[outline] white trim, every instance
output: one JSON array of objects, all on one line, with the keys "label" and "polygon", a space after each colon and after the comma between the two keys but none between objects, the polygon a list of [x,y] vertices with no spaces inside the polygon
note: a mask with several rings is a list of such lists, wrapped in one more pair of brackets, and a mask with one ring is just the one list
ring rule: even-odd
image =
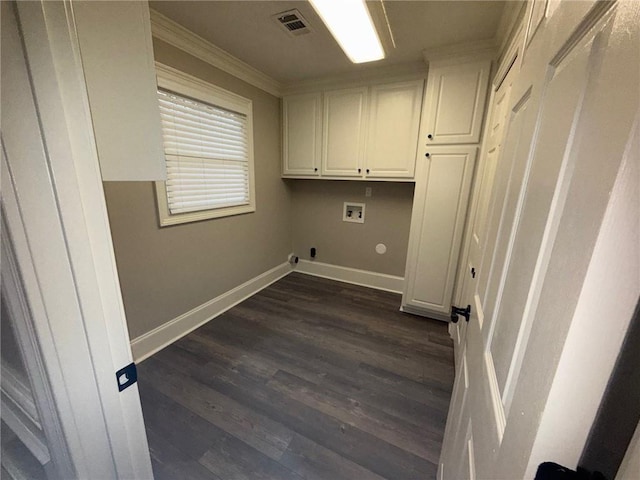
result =
[{"label": "white trim", "polygon": [[521,52],[522,44],[522,38],[523,26],[521,25],[516,31],[512,41],[508,44],[507,48],[499,61],[497,70],[492,81],[492,86],[494,91],[497,91],[512,68],[518,69],[516,63],[522,56]]},{"label": "white trim", "polygon": [[474,41],[447,45],[422,50],[422,54],[425,62],[429,64],[434,61],[441,61],[455,63],[459,63],[466,60],[482,60],[489,59],[494,60],[497,54],[496,39],[490,39],[488,40]]},{"label": "white trim", "polygon": [[158,87],[191,97],[195,99],[249,116],[252,112],[252,101],[242,96],[199,78],[158,62],[155,62],[155,65]]},{"label": "white trim", "polygon": [[[156,181],[155,187],[160,227],[164,227],[212,219],[251,213],[255,213],[255,198],[251,197],[249,204],[203,210],[185,213],[171,214],[168,205],[168,199],[164,181]],[[253,190],[253,182],[250,176],[250,190]]]},{"label": "white trim", "polygon": [[32,376],[33,392],[39,406],[50,407],[48,415],[39,407],[57,477],[67,478],[151,478],[152,471],[137,385],[119,393],[114,376],[115,371],[131,362],[131,352],[112,246],[101,176],[71,2],[41,2],[20,3],[9,7],[20,18],[12,20],[3,8],[3,43],[5,39],[5,18],[18,24],[22,33],[9,50],[17,56],[26,55],[23,79],[8,83],[14,101],[2,106],[12,109],[7,115],[24,119],[17,128],[3,125],[3,141],[7,158],[3,163],[2,181],[4,208],[19,272],[19,281],[29,307],[32,334],[41,355],[39,368],[49,385],[40,393]]},{"label": "white trim", "polygon": [[333,175],[322,175],[320,178],[319,173],[314,173],[314,175],[300,175],[282,174],[282,179],[306,179],[329,180],[341,181],[356,182],[360,181],[363,182],[382,182],[389,183],[387,182],[406,183],[415,183],[415,177],[404,177],[406,178],[397,177],[341,177]]},{"label": "white trim", "polygon": [[425,308],[422,308],[415,305],[404,304],[400,306],[400,311],[433,319],[437,320],[451,323],[453,325],[450,321],[450,315]]},{"label": "white trim", "polygon": [[402,293],[404,282],[404,277],[395,276],[376,272],[335,265],[319,262],[300,259],[295,271],[300,273],[362,286],[394,293]]},{"label": "white trim", "polygon": [[139,363],[154,354],[216,317],[220,315],[290,273],[292,268],[289,262],[285,262],[210,300],[148,332],[132,340],[131,347],[134,359]]},{"label": "white trim", "polygon": [[163,41],[201,60],[277,97],[282,96],[283,84],[255,68],[233,56],[153,9],[150,9],[152,36]]},{"label": "white trim", "polygon": [[450,336],[454,342],[454,357],[457,358],[457,349],[462,348],[459,342],[458,331],[455,324],[453,322],[449,322],[448,327],[448,332]]},{"label": "white trim", "polygon": [[168,204],[165,182],[161,181],[155,182],[155,187],[160,226],[163,227],[186,223],[256,212],[255,185],[253,119],[252,100],[246,98],[156,61],[157,84],[159,88],[168,90],[219,107],[239,113],[246,116],[247,137],[249,194],[249,202],[245,204],[176,214],[171,214]]},{"label": "white trim", "polygon": [[417,62],[369,68],[363,71],[353,71],[337,75],[333,75],[286,84],[282,95],[287,96],[329,90],[367,86],[366,87],[407,81],[424,80],[427,78],[428,70],[423,61]]},{"label": "white trim", "polygon": [[[24,416],[7,415],[8,409],[3,410],[3,419],[18,434],[16,429],[25,428],[29,421],[24,422],[24,417],[31,421],[36,427],[45,433],[52,450],[47,450],[49,457],[53,456],[53,463],[62,475],[74,475],[74,467],[71,460],[68,446],[54,401],[53,393],[45,369],[45,360],[39,347],[34,324],[18,270],[17,260],[8,235],[8,226],[3,213],[0,227],[2,257],[1,261],[2,265],[1,293],[7,302],[8,314],[4,321],[10,322],[19,345],[23,361],[29,377],[30,388],[23,384],[19,389],[23,391],[18,393],[17,385],[9,386],[11,379],[10,370],[5,366],[1,367],[2,385],[2,399],[8,399],[23,412]],[[9,211],[13,206],[14,192],[3,189],[5,208]],[[33,402],[38,402],[40,414],[34,404],[33,409],[29,404],[28,394]],[[5,163],[3,163],[3,177],[6,177]],[[21,240],[20,236],[16,235],[17,239]],[[17,383],[21,381],[16,377]],[[24,439],[23,444],[28,445]]]},{"label": "white trim", "polygon": [[37,460],[42,465],[47,464],[51,459],[50,453],[47,446],[47,441],[43,431],[39,428],[38,424],[34,423],[24,412],[17,403],[3,393],[1,397],[0,404],[2,411],[2,419],[17,436],[29,451]]},{"label": "white trim", "polygon": [[490,351],[486,350],[484,355],[485,359],[485,369],[487,373],[487,377],[489,389],[491,405],[494,413],[496,430],[498,437],[498,445],[501,444],[506,426],[506,416],[503,401],[501,396],[493,359]]},{"label": "white trim", "polygon": [[0,370],[1,374],[0,391],[18,407],[28,418],[32,422],[41,430],[43,430],[36,407],[33,395],[30,386],[21,378],[17,371],[7,365],[1,365]]},{"label": "white trim", "polygon": [[[514,2],[510,5],[505,6],[505,10],[502,15],[508,15],[509,18],[505,18],[501,19],[501,24],[504,20],[502,27],[500,25],[496,37],[496,44],[498,47],[498,60],[501,61],[505,53],[508,49],[510,45],[521,32],[515,33],[519,30],[522,31],[527,8],[527,4],[523,0],[523,2]],[[507,12],[506,8],[511,8],[510,12]],[[516,5],[519,3],[519,6],[514,7],[511,5]]]}]

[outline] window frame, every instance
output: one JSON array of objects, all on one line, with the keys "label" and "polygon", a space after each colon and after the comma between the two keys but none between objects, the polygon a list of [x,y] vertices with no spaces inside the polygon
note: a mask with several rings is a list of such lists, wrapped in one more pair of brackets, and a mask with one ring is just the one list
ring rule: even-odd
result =
[{"label": "window frame", "polygon": [[[165,181],[155,181],[155,187],[159,219],[161,227],[256,212],[255,193],[254,150],[252,101],[248,99],[156,61],[157,88],[167,90],[191,98],[191,99],[236,112],[246,116],[249,189],[249,204],[172,214],[169,210]],[[163,162],[167,160],[163,157]]]}]

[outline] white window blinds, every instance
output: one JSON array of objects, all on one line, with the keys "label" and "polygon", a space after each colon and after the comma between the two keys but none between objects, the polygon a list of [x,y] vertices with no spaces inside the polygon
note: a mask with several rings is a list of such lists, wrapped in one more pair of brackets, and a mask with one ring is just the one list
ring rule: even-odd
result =
[{"label": "white window blinds", "polygon": [[169,210],[171,214],[176,214],[244,205],[250,202],[249,160],[246,115],[190,99],[169,91],[158,89],[158,95],[162,122],[167,170],[166,190]]}]

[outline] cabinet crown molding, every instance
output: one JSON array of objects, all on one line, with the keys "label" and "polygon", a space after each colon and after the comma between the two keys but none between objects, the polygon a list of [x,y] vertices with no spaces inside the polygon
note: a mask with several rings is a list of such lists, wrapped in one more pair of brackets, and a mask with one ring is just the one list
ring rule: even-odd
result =
[{"label": "cabinet crown molding", "polygon": [[305,80],[285,85],[283,94],[287,96],[301,93],[305,93],[346,88],[372,86],[382,84],[386,84],[414,80],[426,79],[428,71],[427,67],[422,61],[388,66],[368,68],[361,71],[350,72],[342,74],[323,77]]},{"label": "cabinet crown molding", "polygon": [[150,9],[151,27],[153,37],[163,41],[201,60],[277,97],[281,97],[284,87],[282,83],[244,62],[153,9]]},{"label": "cabinet crown molding", "polygon": [[495,39],[460,43],[433,48],[423,50],[422,54],[425,62],[428,66],[434,62],[443,63],[459,63],[472,60],[494,60],[497,56],[497,44]]}]

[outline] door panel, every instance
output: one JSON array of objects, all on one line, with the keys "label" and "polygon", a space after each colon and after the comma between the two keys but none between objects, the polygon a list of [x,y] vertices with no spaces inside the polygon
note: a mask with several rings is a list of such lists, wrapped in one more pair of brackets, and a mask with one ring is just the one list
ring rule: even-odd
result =
[{"label": "door panel", "polygon": [[418,181],[412,221],[411,243],[407,263],[408,285],[402,304],[446,315],[450,312],[453,285],[458,258],[471,181],[474,168],[477,148],[473,147],[459,146],[435,147],[429,151],[426,178]]},{"label": "door panel", "polygon": [[[54,441],[59,440],[52,431],[55,427],[60,428],[59,424],[52,425],[55,420],[50,418],[41,419],[38,408],[45,409],[41,402],[39,406],[31,382],[36,382],[36,391],[40,393],[47,390],[47,385],[38,374],[34,364],[39,360],[38,355],[31,347],[27,326],[33,322],[28,306],[19,297],[25,298],[19,281],[8,266],[14,260],[7,255],[11,250],[8,245],[3,245],[2,254],[2,315],[0,319],[2,334],[1,379],[1,401],[2,435],[1,456],[2,466],[8,473],[16,478],[47,478],[47,470],[51,473],[51,479],[58,466],[51,459],[48,434]],[[57,449],[65,448],[64,445],[57,445]],[[3,236],[3,242],[8,241],[7,237]],[[1,227],[6,228],[4,220]]]},{"label": "door panel", "polygon": [[531,143],[526,135],[531,128],[532,118],[534,113],[530,107],[531,90],[527,89],[526,93],[516,104],[511,113],[503,151],[500,160],[500,168],[495,177],[493,188],[491,213],[488,219],[488,230],[485,247],[482,252],[478,286],[480,299],[483,307],[484,317],[489,324],[481,328],[489,330],[500,288],[499,276],[511,246],[508,232],[512,229],[513,221],[519,209],[517,201],[521,189],[525,187],[523,181],[529,165],[526,154]]},{"label": "door panel", "polygon": [[423,85],[423,80],[408,82],[375,86],[371,88],[370,112],[368,126],[368,136],[366,154],[366,176],[371,177],[385,177],[410,178],[414,177]]},{"label": "door panel", "polygon": [[426,141],[427,145],[475,143],[479,141],[491,62],[487,60],[464,64],[440,66],[436,64],[431,66],[429,74],[426,97],[426,130],[427,138],[422,140]]},{"label": "door panel", "polygon": [[526,177],[527,189],[520,194],[525,196],[517,201],[523,205],[515,226],[513,243],[502,280],[502,300],[496,315],[494,332],[490,342],[490,349],[494,360],[498,384],[503,398],[512,358],[516,347],[518,334],[523,324],[515,319],[523,318],[529,290],[548,216],[559,176],[566,171],[566,153],[570,151],[572,144],[572,136],[579,114],[584,90],[588,77],[588,62],[591,49],[590,43],[565,60],[550,76],[541,104],[541,116],[539,121],[538,134],[532,149],[534,153],[530,171]]},{"label": "door panel", "polygon": [[357,88],[326,92],[324,98],[323,145],[322,164],[322,174],[330,176],[362,176],[362,171],[367,109],[367,88]]},{"label": "door panel", "polygon": [[[463,274],[461,281],[463,281],[462,298],[476,297],[479,279],[478,272],[484,272],[481,268],[483,255],[483,248],[487,244],[488,226],[487,218],[490,213],[492,193],[500,153],[506,128],[508,105],[513,83],[515,68],[510,68],[506,73],[499,87],[492,97],[490,129],[487,151],[483,154],[483,162],[480,166],[480,179],[475,210],[470,218],[472,224],[466,259],[467,267]],[[480,309],[478,317],[482,329],[484,319],[484,314]],[[467,325],[460,325],[459,329],[464,329]],[[479,302],[480,298],[474,298],[475,303]]]},{"label": "door panel", "polygon": [[[633,2],[596,2],[587,7],[563,1],[551,17],[543,20],[522,64],[516,65],[503,142],[488,141],[482,158],[487,158],[470,242],[468,267],[474,266],[477,274],[464,291],[473,312],[466,330],[466,341],[459,344],[467,370],[457,369],[456,386],[468,375],[468,388],[462,403],[460,388],[454,390],[443,447],[440,472],[443,479],[469,478],[472,473],[479,478],[530,478],[536,468],[530,459],[535,441],[544,446],[544,433],[539,432],[541,417],[546,411],[555,366],[559,365],[567,332],[557,328],[556,323],[567,325],[575,307],[562,300],[570,292],[578,296],[608,199],[604,193],[614,180],[637,107],[637,72],[630,78],[629,60],[637,61],[638,39],[640,10]],[[470,426],[466,431],[457,431],[459,423]],[[498,109],[498,91],[492,108]],[[534,460],[560,460],[545,456]],[[560,412],[563,407],[556,404],[552,407]],[[492,129],[500,123],[492,120]]]},{"label": "door panel", "polygon": [[[517,105],[514,112],[508,115],[510,97],[516,70],[513,65],[492,97],[490,131],[481,172],[478,198],[472,222],[466,271],[463,278],[462,304],[471,304],[471,322],[458,322],[455,328],[459,339],[456,351],[456,386],[465,384],[465,389],[454,388],[445,435],[441,472],[456,471],[456,477],[443,473],[443,478],[459,478],[469,475],[469,465],[473,464],[475,475],[475,459],[469,460],[468,429],[462,426],[471,425],[473,406],[468,403],[471,377],[487,379],[494,377],[491,359],[484,357],[482,344],[477,339],[483,337],[482,330],[484,324],[483,295],[479,290],[487,287],[488,268],[482,268],[485,251],[491,253],[489,239],[497,236],[497,224],[491,233],[488,219],[495,210],[503,207],[501,200],[508,185],[511,165],[500,158],[504,136],[508,127],[516,134],[507,147],[512,150],[519,140],[523,124],[522,119],[526,111],[529,92]],[[485,434],[481,437],[483,442],[496,442],[504,430],[504,413],[493,400],[496,382],[483,384],[473,403],[482,401],[486,415],[493,420],[489,423],[492,427],[485,428]],[[459,467],[456,457],[465,459],[465,467]],[[468,361],[471,357],[475,363],[470,366]],[[471,275],[472,267],[477,275]]]},{"label": "door panel", "polygon": [[[54,478],[151,478],[152,472],[137,385],[120,392],[113,372],[132,361],[131,352],[111,241],[99,167],[77,38],[70,2],[34,2],[1,2],[2,16],[2,229],[2,293],[13,316],[16,336],[21,346],[39,419],[46,435]],[[11,305],[20,305],[28,314],[20,316]]]},{"label": "door panel", "polygon": [[283,98],[283,175],[297,175],[314,176],[319,175],[321,135],[321,124],[322,120],[321,113],[321,94],[315,93]]}]

